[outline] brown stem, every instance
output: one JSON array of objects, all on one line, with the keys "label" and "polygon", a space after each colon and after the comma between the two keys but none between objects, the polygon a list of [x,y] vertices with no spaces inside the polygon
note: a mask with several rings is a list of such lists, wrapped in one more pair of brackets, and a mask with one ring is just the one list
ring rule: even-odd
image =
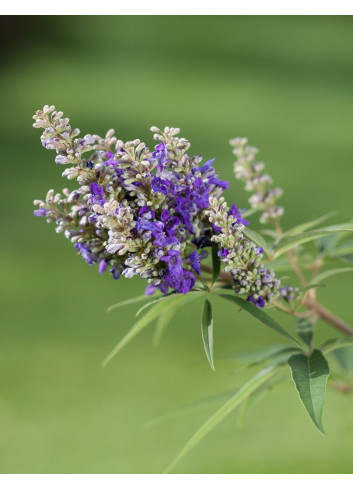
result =
[{"label": "brown stem", "polygon": [[309,309],[318,315],[321,319],[335,328],[344,334],[348,336],[353,336],[353,329],[349,325],[339,318],[331,313],[331,312],[318,302],[314,300],[308,298],[304,304]]}]

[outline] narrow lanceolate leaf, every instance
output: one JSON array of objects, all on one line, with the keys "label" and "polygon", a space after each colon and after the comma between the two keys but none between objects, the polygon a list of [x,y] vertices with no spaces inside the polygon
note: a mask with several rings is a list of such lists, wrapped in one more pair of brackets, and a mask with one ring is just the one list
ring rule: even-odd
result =
[{"label": "narrow lanceolate leaf", "polygon": [[213,358],[213,322],[212,307],[210,301],[206,299],[204,306],[201,324],[201,329],[203,342],[206,355],[212,369],[215,370]]},{"label": "narrow lanceolate leaf", "polygon": [[217,281],[220,271],[220,259],[218,255],[218,245],[214,243],[212,245],[212,262],[213,268],[212,279],[212,283],[214,283]]},{"label": "narrow lanceolate leaf", "polygon": [[[127,344],[140,332],[162,313],[167,307],[170,307],[170,301],[157,302],[141,319],[140,318],[116,346],[105,359],[102,364],[102,367],[105,367],[118,352]],[[178,296],[175,297],[178,298]]]},{"label": "narrow lanceolate leaf", "polygon": [[180,301],[176,301],[176,303],[171,306],[171,305],[164,311],[166,312],[162,312],[158,319],[154,333],[152,341],[152,343],[154,347],[158,347],[160,345],[162,336],[165,330],[170,322],[172,318],[175,314]]},{"label": "narrow lanceolate leaf", "polygon": [[322,416],[326,385],[329,374],[329,367],[327,362],[321,351],[315,349],[309,358],[304,354],[293,355],[288,362],[291,369],[292,377],[301,400],[310,417],[318,429],[323,433]]},{"label": "narrow lanceolate leaf", "polygon": [[156,303],[159,302],[167,300],[172,297],[176,295],[175,294],[174,292],[170,292],[170,293],[164,295],[160,297],[158,297],[149,302],[143,306],[137,311],[135,316],[138,317],[142,311]]},{"label": "narrow lanceolate leaf", "polygon": [[256,244],[262,247],[265,253],[269,256],[270,252],[267,244],[264,238],[257,232],[248,228],[249,227],[245,227],[243,231],[244,235]]},{"label": "narrow lanceolate leaf", "polygon": [[279,323],[266,313],[262,309],[255,306],[249,302],[243,300],[236,296],[220,294],[218,296],[222,298],[239,306],[248,312],[261,322],[275,331],[286,338],[290,339],[298,345],[300,345],[296,339],[282,327]]},{"label": "narrow lanceolate leaf", "polygon": [[118,308],[135,303],[145,301],[143,300],[147,300],[150,298],[146,295],[144,294],[134,298],[128,299],[124,301],[117,303],[107,308],[106,313],[110,312],[115,309]]},{"label": "narrow lanceolate leaf", "polygon": [[275,259],[287,251],[301,244],[312,241],[318,238],[328,235],[332,233],[345,232],[353,232],[353,223],[348,223],[334,226],[330,226],[323,228],[311,231],[300,233],[296,235],[290,236],[282,236],[277,245],[274,252],[273,258]]},{"label": "narrow lanceolate leaf", "polygon": [[312,284],[316,284],[330,277],[341,273],[352,272],[353,272],[353,265],[352,267],[340,268],[333,269],[327,270],[316,276],[310,283],[312,286]]},{"label": "narrow lanceolate leaf", "polygon": [[285,232],[284,232],[282,236],[292,236],[298,234],[316,226],[320,224],[336,214],[335,210],[322,216],[321,217],[311,221],[306,222],[302,224],[296,226]]},{"label": "narrow lanceolate leaf", "polygon": [[170,472],[173,467],[197,444],[216,426],[230,413],[258,388],[277,372],[278,367],[268,367],[261,371],[244,385],[203,424],[192,437],[183,448],[175,459],[165,471],[165,473]]},{"label": "narrow lanceolate leaf", "polygon": [[342,348],[338,350],[333,351],[332,354],[335,358],[341,368],[345,373],[349,374],[353,372],[353,346],[347,346],[349,347]]},{"label": "narrow lanceolate leaf", "polygon": [[312,341],[313,337],[313,330],[311,321],[307,318],[297,318],[299,317],[295,318],[295,325],[296,331],[298,335],[310,349]]},{"label": "narrow lanceolate leaf", "polygon": [[321,346],[321,350],[325,353],[327,353],[343,348],[350,346],[353,346],[353,335],[345,338],[342,338],[329,340]]}]

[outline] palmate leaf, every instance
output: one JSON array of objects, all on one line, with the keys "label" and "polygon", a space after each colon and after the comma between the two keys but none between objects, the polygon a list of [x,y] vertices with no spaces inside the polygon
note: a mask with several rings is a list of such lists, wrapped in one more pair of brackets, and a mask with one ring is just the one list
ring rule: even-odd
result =
[{"label": "palmate leaf", "polygon": [[248,312],[261,322],[275,331],[281,335],[291,340],[295,343],[300,346],[297,340],[289,333],[275,320],[261,309],[255,306],[249,302],[243,300],[236,296],[232,296],[223,294],[216,294],[220,297],[239,306]]},{"label": "palmate leaf", "polygon": [[325,353],[329,353],[339,349],[344,348],[349,346],[353,346],[353,335],[348,337],[336,339],[329,340],[322,345],[320,349]]},{"label": "palmate leaf", "polygon": [[278,242],[273,254],[273,259],[277,258],[290,249],[302,244],[309,242],[321,237],[328,235],[332,233],[347,232],[353,232],[353,223],[347,223],[345,224],[331,226],[311,231],[300,233],[296,235],[292,236],[282,236]]},{"label": "palmate leaf", "polygon": [[173,467],[197,444],[216,426],[230,413],[254,392],[259,387],[266,382],[278,371],[280,367],[274,367],[270,366],[261,371],[251,379],[243,386],[224,404],[200,427],[179,453],[172,463],[168,467],[164,472],[166,473],[170,472]]},{"label": "palmate leaf", "polygon": [[180,301],[173,301],[173,304],[169,304],[169,306],[166,310],[162,312],[158,319],[152,341],[153,346],[158,347],[161,341],[162,336],[166,328],[170,322],[172,318],[176,313],[179,307],[195,299],[201,295],[203,295],[203,292],[194,290],[188,293],[189,294],[183,295],[179,294]]},{"label": "palmate leaf", "polygon": [[215,370],[213,356],[213,320],[212,307],[210,301],[206,298],[204,306],[202,317],[201,326],[202,338],[206,355],[212,369]]},{"label": "palmate leaf", "polygon": [[349,374],[353,372],[353,346],[349,346],[344,348],[343,348],[332,351],[332,354],[341,368],[345,373]]},{"label": "palmate leaf", "polygon": [[174,292],[170,292],[166,294],[151,300],[151,301],[143,306],[136,312],[135,316],[138,317],[142,311],[156,303],[159,302],[166,300],[172,295],[176,295],[176,293]]},{"label": "palmate leaf", "polygon": [[296,226],[288,230],[283,233],[282,237],[292,236],[303,232],[318,225],[327,220],[331,217],[332,217],[337,213],[334,211],[324,215],[319,218],[304,223]]},{"label": "palmate leaf", "polygon": [[106,313],[110,312],[115,309],[118,308],[128,305],[132,304],[146,300],[150,299],[148,298],[150,297],[145,294],[138,296],[133,298],[122,301],[111,306],[107,308]]},{"label": "palmate leaf", "polygon": [[294,355],[287,361],[291,369],[292,377],[301,400],[305,408],[316,427],[324,434],[322,422],[323,405],[325,396],[326,385],[329,374],[329,367],[325,358],[320,350],[314,350],[310,357],[302,353]]},{"label": "palmate leaf", "polygon": [[157,321],[156,327],[154,333],[152,341],[152,345],[155,347],[159,346],[161,342],[162,336],[166,328],[175,314],[177,309],[177,303],[172,306],[171,305],[167,308],[165,312],[162,312]]},{"label": "palmate leaf", "polygon": [[102,363],[102,367],[105,367],[118,352],[127,344],[140,332],[162,313],[166,308],[173,304],[174,301],[177,301],[182,299],[180,295],[176,295],[171,296],[166,300],[157,303],[153,305],[151,309],[141,318],[134,325],[116,346],[109,354]]},{"label": "palmate leaf", "polygon": [[310,285],[315,285],[329,277],[339,274],[349,272],[353,272],[353,265],[352,267],[340,268],[338,268],[327,270],[316,276],[310,283]]}]

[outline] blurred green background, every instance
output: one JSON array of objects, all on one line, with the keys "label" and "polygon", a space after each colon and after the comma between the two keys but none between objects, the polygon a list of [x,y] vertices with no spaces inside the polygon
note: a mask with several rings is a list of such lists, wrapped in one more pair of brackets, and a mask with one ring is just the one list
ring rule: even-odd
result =
[{"label": "blurred green background", "polygon": [[[158,350],[151,346],[153,327],[149,327],[104,369],[99,366],[103,358],[133,324],[136,306],[105,314],[107,306],[142,292],[145,284],[138,280],[113,281],[108,274],[101,276],[76,255],[70,243],[51,226],[32,216],[32,199],[44,197],[48,188],[60,189],[67,184],[60,177],[62,169],[54,164],[54,153],[43,150],[39,141],[40,131],[31,128],[33,112],[45,104],[56,104],[83,133],[102,133],[114,126],[119,138],[150,140],[150,125],[182,127],[182,135],[192,141],[192,153],[214,158],[223,178],[232,181],[226,198],[246,208],[248,196],[232,175],[233,160],[228,139],[245,135],[259,150],[276,184],[284,188],[285,228],[336,209],[339,223],[352,218],[353,19],[349,17],[1,17],[2,174],[1,307],[0,472],[18,473],[160,473],[201,423],[221,404],[222,400],[148,428],[146,423],[197,400],[236,389],[253,374],[237,360],[230,361],[226,355],[287,343],[251,318],[215,301],[215,374],[205,360],[200,334],[201,303],[195,300],[174,318]],[[353,426],[353,398],[328,390],[324,418],[328,436],[322,437],[311,424],[293,389],[284,387],[269,394],[246,413],[243,425],[239,427],[234,412],[175,468],[176,473],[335,473],[352,471]],[[319,295],[326,305],[348,321],[353,321],[351,309],[352,279],[344,275],[331,279]],[[328,338],[332,331],[319,321],[319,341]],[[288,318],[277,315],[285,327],[294,328]]]}]

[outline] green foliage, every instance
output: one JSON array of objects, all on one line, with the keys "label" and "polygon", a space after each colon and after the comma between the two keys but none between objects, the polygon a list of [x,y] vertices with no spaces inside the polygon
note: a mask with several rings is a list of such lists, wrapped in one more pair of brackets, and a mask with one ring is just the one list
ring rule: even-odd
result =
[{"label": "green foliage", "polygon": [[332,356],[334,357],[341,368],[346,374],[350,374],[353,373],[353,346],[350,346],[332,351]]},{"label": "green foliage", "polygon": [[275,247],[273,253],[273,259],[277,258],[290,249],[294,248],[300,245],[317,239],[333,233],[349,232],[353,231],[353,224],[351,223],[339,224],[341,225],[330,226],[323,228],[311,231],[300,233],[296,235],[292,236],[282,236]]},{"label": "green foliage", "polygon": [[298,335],[303,341],[307,346],[310,350],[312,342],[313,338],[313,329],[312,324],[309,318],[302,318],[296,317],[295,320],[295,325],[296,331]]},{"label": "green foliage", "polygon": [[353,335],[345,338],[333,339],[329,340],[322,345],[320,349],[324,352],[327,353],[349,346],[353,345]]},{"label": "green foliage", "polygon": [[239,306],[248,312],[264,324],[274,330],[281,335],[291,340],[299,345],[298,341],[289,333],[274,319],[265,312],[259,308],[255,306],[249,302],[245,301],[234,295],[216,294],[220,297],[230,302]]},{"label": "green foliage", "polygon": [[305,408],[316,427],[324,434],[322,422],[322,414],[327,380],[329,375],[329,367],[325,358],[320,350],[314,350],[309,357],[303,353],[294,355],[289,359],[288,363],[291,369],[292,377],[301,400]]},{"label": "green foliage", "polygon": [[107,308],[106,313],[110,312],[115,309],[132,304],[139,302],[141,302],[149,299],[149,297],[145,294],[138,296],[115,304]]},{"label": "green foliage", "polygon": [[109,354],[102,363],[102,367],[105,367],[120,350],[127,344],[140,332],[147,326],[171,305],[173,305],[173,301],[180,301],[183,297],[176,294],[161,302],[158,302],[152,306],[152,308],[140,319],[134,325],[116,346]]},{"label": "green foliage", "polygon": [[213,320],[212,307],[210,301],[206,298],[204,305],[201,324],[201,329],[203,342],[206,355],[212,369],[215,370],[213,356]]},{"label": "green foliage", "polygon": [[323,272],[315,277],[310,283],[314,285],[332,276],[339,274],[353,271],[353,267],[348,267],[350,268],[340,268],[330,269]]},{"label": "green foliage", "polygon": [[330,212],[314,220],[303,223],[292,228],[283,233],[282,237],[293,236],[303,232],[320,224],[336,214],[336,212]]},{"label": "green foliage", "polygon": [[186,444],[174,460],[164,472],[170,472],[173,467],[197,444],[216,426],[229,414],[244,401],[259,387],[266,382],[277,372],[280,367],[274,367],[270,366],[262,370],[251,379],[243,386],[224,404],[201,426]]}]

